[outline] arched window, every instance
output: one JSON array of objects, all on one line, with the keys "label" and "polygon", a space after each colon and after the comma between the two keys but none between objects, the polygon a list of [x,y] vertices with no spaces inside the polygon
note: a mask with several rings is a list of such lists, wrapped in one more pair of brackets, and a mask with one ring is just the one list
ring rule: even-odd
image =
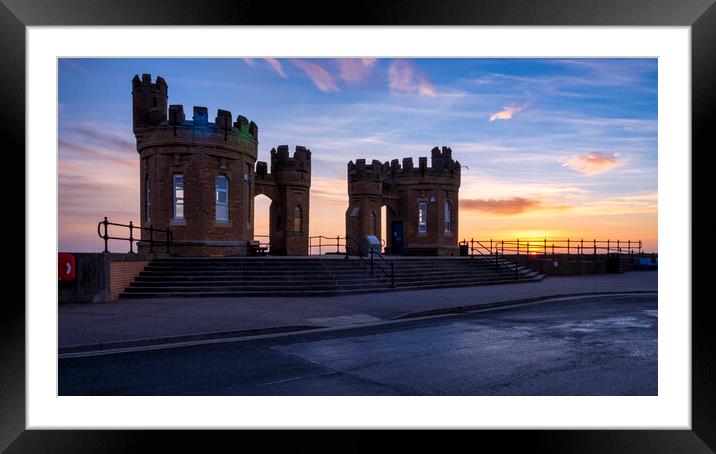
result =
[{"label": "arched window", "polygon": [[427,202],[419,202],[418,207],[418,233],[427,233]]},{"label": "arched window", "polygon": [[377,226],[376,224],[377,218],[375,212],[371,212],[370,217],[369,232],[367,232],[371,235],[375,235],[377,230]]},{"label": "arched window", "polygon": [[175,174],[173,177],[173,218],[176,220],[180,220],[184,219],[184,178],[183,174]]},{"label": "arched window", "polygon": [[444,232],[447,233],[451,233],[452,229],[451,228],[451,202],[448,200],[445,201],[444,210]]},{"label": "arched window", "polygon": [[224,221],[228,220],[228,180],[226,176],[218,175],[215,180],[216,206],[216,220],[220,221]]},{"label": "arched window", "polygon": [[294,210],[293,227],[293,232],[296,233],[302,233],[302,210],[300,206],[296,206]]}]

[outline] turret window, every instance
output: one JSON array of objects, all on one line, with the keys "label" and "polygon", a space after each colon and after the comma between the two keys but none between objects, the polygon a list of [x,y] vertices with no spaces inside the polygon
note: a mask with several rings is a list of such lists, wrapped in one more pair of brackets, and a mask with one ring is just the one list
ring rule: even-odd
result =
[{"label": "turret window", "polygon": [[418,207],[418,233],[427,233],[427,202],[419,202]]},{"label": "turret window", "polygon": [[220,176],[222,175],[216,177],[215,183],[216,203],[216,220],[221,221],[227,221],[229,217],[228,208],[228,180],[226,176]]},{"label": "turret window", "polygon": [[183,174],[175,174],[173,178],[173,218],[176,220],[184,220],[184,178]]},{"label": "turret window", "polygon": [[451,226],[452,228],[451,221],[451,202],[448,200],[445,201],[444,212],[444,232],[447,233],[451,233],[452,231]]}]

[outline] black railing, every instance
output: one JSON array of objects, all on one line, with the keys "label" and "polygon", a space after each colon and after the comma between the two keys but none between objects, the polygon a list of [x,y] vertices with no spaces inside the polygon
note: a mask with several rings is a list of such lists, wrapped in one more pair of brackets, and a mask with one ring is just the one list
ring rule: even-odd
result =
[{"label": "black railing", "polygon": [[[345,254],[346,242],[346,237],[339,237],[341,236],[331,237],[319,235],[309,237],[309,245],[308,250],[309,255],[321,255],[325,252],[327,254]],[[381,247],[385,247],[385,240],[381,239]]]},{"label": "black railing", "polygon": [[[109,253],[108,244],[109,240],[114,240],[129,241],[130,245],[129,253],[134,253],[133,246],[134,242],[143,241],[148,241],[150,247],[149,252],[153,254],[155,245],[166,245],[166,254],[170,254],[170,247],[173,241],[173,235],[169,228],[163,229],[156,229],[152,227],[142,227],[133,225],[132,221],[127,224],[122,224],[110,222],[104,216],[104,220],[99,222],[97,228],[98,236],[104,240],[104,253]],[[123,237],[113,236],[109,234],[109,226],[123,227],[129,229],[129,237]],[[149,239],[145,240],[141,238],[141,231],[149,231]],[[155,232],[164,234],[164,240],[155,238]],[[134,229],[140,230],[140,238],[134,238]],[[103,225],[104,231],[100,231]]]},{"label": "black railing", "polygon": [[374,250],[372,246],[366,250],[360,242],[352,237],[345,236],[345,258],[352,256],[356,256],[365,264],[369,267],[370,275],[374,275],[376,269],[391,280],[391,287],[395,288],[395,281],[394,262],[386,260],[380,252]]},{"label": "black railing", "polygon": [[486,248],[480,241],[472,239],[469,242],[465,240],[459,243],[459,246],[468,248],[469,257],[474,258],[476,253],[485,259],[490,262],[494,262],[496,272],[501,268],[510,271],[514,271],[514,277],[515,281],[519,280],[519,264],[516,262],[511,260],[504,255],[499,252],[501,251]]},{"label": "black railing", "polygon": [[[338,236],[334,237],[320,236],[311,236],[309,239],[309,246],[308,251],[309,255],[315,255],[314,252],[318,248],[318,255],[322,255],[325,248],[329,253],[342,254],[345,250],[346,244],[346,238]],[[343,247],[343,252],[341,250]]]},{"label": "black railing", "polygon": [[533,238],[528,239],[500,240],[485,240],[462,240],[461,245],[470,244],[470,250],[477,247],[487,251],[490,256],[495,252],[512,255],[553,255],[559,254],[574,255],[582,255],[589,254],[596,255],[600,253],[611,253],[644,255],[641,240],[599,240],[593,239],[589,240],[579,239]]}]

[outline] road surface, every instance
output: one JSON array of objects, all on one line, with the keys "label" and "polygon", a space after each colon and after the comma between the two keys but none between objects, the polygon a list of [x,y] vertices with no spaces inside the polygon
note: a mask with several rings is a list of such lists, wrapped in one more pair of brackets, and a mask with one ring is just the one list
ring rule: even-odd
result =
[{"label": "road surface", "polygon": [[657,295],[650,295],[605,296],[557,301],[491,311],[415,320],[396,324],[261,339],[85,357],[59,359],[59,395],[657,395]]}]

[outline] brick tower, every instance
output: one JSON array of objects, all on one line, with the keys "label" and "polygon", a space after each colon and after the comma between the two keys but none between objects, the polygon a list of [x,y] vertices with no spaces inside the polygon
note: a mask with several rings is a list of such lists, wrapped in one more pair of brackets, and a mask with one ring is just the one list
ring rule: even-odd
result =
[{"label": "brick tower", "polygon": [[429,167],[427,157],[420,157],[418,167],[414,166],[412,158],[403,158],[402,167],[397,159],[382,164],[375,159],[369,167],[364,159],[349,162],[347,167],[349,204],[346,214],[346,235],[359,240],[369,233],[381,237],[381,207],[386,206],[387,227],[386,252],[394,254],[417,255],[459,255],[458,238],[458,196],[460,184],[460,164],[452,159],[452,150],[446,146],[441,149],[434,147]]},{"label": "brick tower", "polygon": [[[168,105],[168,85],[161,76],[154,83],[148,73],[141,77],[135,76],[132,81],[133,127],[140,159],[141,217],[142,226],[152,226],[158,229],[171,229],[173,236],[172,252],[181,255],[243,255],[247,253],[247,243],[254,238],[254,210],[253,203],[256,192],[254,177],[258,150],[258,126],[240,114],[233,123],[231,112],[219,109],[214,122],[210,122],[206,107],[193,107],[192,120],[186,120],[183,105]],[[310,188],[310,153],[303,148],[300,169],[309,168],[308,174],[300,170],[282,173],[284,167],[278,166],[277,175],[281,175],[277,187],[297,187],[305,197],[305,204],[297,202],[292,195],[284,194],[284,200],[306,209],[302,225],[305,235],[306,251],[308,242],[308,192]],[[148,249],[149,233],[143,231],[139,250],[145,253]],[[292,253],[301,247],[284,247],[278,242],[277,252]],[[265,163],[258,163],[259,168],[266,169]],[[295,184],[290,181],[292,177],[298,180]],[[272,170],[275,155],[272,151]]]},{"label": "brick tower", "polygon": [[293,156],[289,156],[289,146],[282,145],[275,149],[271,149],[271,165],[269,173],[265,162],[258,162],[256,168],[256,194],[264,194],[271,199],[269,222],[270,250],[272,254],[281,255],[308,255],[308,231],[309,207],[311,176],[311,151],[302,146],[296,146]]}]

